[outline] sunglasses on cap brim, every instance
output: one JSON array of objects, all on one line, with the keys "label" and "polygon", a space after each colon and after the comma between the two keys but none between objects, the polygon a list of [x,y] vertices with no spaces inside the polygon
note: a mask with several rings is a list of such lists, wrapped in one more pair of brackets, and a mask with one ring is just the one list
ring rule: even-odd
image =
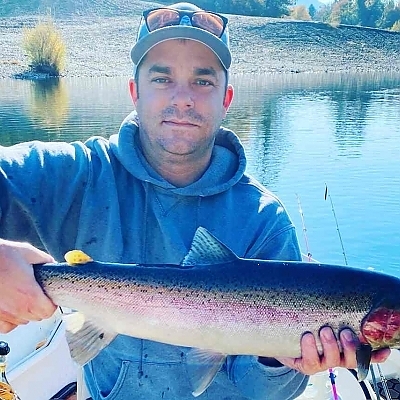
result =
[{"label": "sunglasses on cap brim", "polygon": [[143,16],[148,30],[150,32],[169,26],[180,25],[183,17],[188,17],[192,26],[206,31],[220,38],[224,33],[228,20],[227,18],[219,14],[208,11],[198,10],[200,11],[190,11],[178,10],[170,8],[155,8],[143,12]]}]

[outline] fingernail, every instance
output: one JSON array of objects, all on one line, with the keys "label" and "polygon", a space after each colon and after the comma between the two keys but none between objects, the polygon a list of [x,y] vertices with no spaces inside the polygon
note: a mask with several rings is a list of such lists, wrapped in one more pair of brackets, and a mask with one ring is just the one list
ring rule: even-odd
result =
[{"label": "fingernail", "polygon": [[329,340],[332,339],[333,335],[331,328],[325,327],[326,328],[322,328],[320,333],[324,338]]},{"label": "fingernail", "polygon": [[341,335],[346,342],[350,343],[354,341],[354,337],[352,332],[351,331],[346,329],[347,330],[342,331]]}]

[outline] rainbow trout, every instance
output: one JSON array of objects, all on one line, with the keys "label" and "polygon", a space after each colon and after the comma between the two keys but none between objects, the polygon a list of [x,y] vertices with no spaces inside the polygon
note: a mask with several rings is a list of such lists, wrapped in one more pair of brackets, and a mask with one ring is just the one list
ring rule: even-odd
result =
[{"label": "rainbow trout", "polygon": [[202,227],[196,231],[191,248],[180,265],[112,264],[92,261],[76,266],[65,264],[34,265],[35,278],[54,303],[79,311],[67,317],[67,335],[72,357],[81,365],[93,358],[119,334],[202,350],[193,350],[193,363],[205,364],[196,372],[194,396],[201,394],[211,382],[227,355],[254,355],[272,357],[300,357],[300,338],[306,331],[317,335],[322,326],[330,326],[337,335],[345,327],[351,328],[361,341],[357,354],[359,378],[364,379],[367,374],[372,350],[388,347],[400,349],[400,279],[381,273],[349,267],[300,262],[269,261],[240,258]]}]

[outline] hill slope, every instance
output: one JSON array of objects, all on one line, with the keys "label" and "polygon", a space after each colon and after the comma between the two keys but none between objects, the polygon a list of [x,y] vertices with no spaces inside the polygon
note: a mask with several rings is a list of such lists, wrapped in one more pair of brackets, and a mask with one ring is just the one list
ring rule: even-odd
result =
[{"label": "hill slope", "polygon": [[[386,71],[390,70],[400,72],[400,33],[390,32],[382,30],[349,26],[334,27],[319,22],[307,22],[267,18],[229,15],[231,46],[233,57],[232,73],[290,72]],[[155,6],[157,3],[138,1],[130,3],[124,0],[108,0],[104,1],[88,0],[78,1],[72,0],[64,1],[59,0],[52,3],[61,5],[56,14],[55,22],[62,34],[68,49],[67,67],[66,76],[130,75],[131,71],[129,52],[136,36],[136,29],[143,9]],[[9,18],[0,18],[0,77],[6,77],[24,69],[28,62],[21,48],[21,40],[24,27],[34,26],[38,18],[26,15]],[[41,8],[45,2],[41,0]]]}]

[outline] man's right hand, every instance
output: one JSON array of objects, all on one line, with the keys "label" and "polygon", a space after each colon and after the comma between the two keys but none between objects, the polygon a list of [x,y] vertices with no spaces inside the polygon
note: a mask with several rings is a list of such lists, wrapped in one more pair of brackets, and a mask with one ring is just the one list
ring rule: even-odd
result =
[{"label": "man's right hand", "polygon": [[51,256],[27,243],[14,242],[0,239],[0,333],[7,333],[19,325],[26,324],[30,321],[39,321],[43,319],[51,317],[56,309],[55,305],[45,294],[34,278],[32,264],[41,263],[56,262]]}]

